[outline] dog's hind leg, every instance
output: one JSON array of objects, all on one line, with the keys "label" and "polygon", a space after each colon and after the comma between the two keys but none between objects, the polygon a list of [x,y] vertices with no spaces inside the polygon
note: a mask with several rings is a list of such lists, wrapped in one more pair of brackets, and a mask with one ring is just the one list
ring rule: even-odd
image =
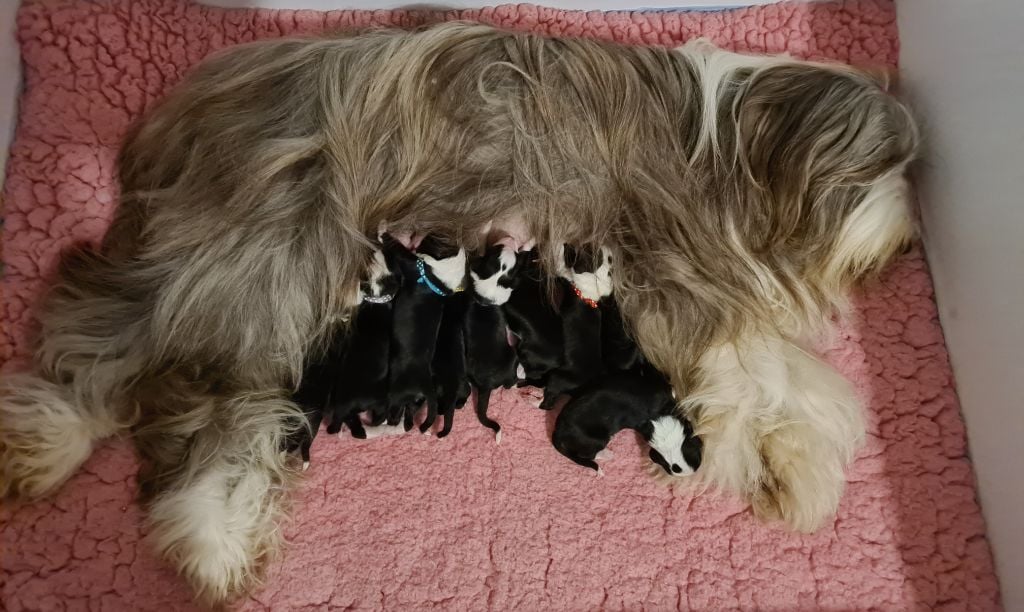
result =
[{"label": "dog's hind leg", "polygon": [[[438,415],[438,407],[436,402],[427,402],[427,416],[419,428],[421,433],[425,433],[431,429]],[[406,427],[407,432],[411,428],[411,425]],[[447,399],[443,400],[447,403]]]},{"label": "dog's hind leg", "polygon": [[478,388],[475,408],[478,419],[482,425],[494,431],[496,434],[500,432],[501,428],[497,422],[489,418],[487,413],[490,397],[492,390],[487,388]]},{"label": "dog's hind leg", "polygon": [[152,406],[162,415],[143,423],[136,432],[137,445],[145,461],[140,483],[149,512],[150,538],[157,552],[169,560],[193,586],[199,596],[212,605],[224,601],[258,582],[263,567],[283,545],[278,523],[284,516],[285,496],[299,473],[289,466],[287,455],[279,451],[285,439],[296,434],[293,430],[301,414],[282,392],[242,392],[226,397],[215,390],[205,395],[194,391],[176,398],[187,405],[168,411],[169,406]]},{"label": "dog's hind leg", "polygon": [[359,439],[367,439],[367,434],[362,421],[358,412],[353,412],[345,419],[345,423],[348,427],[353,437]]},{"label": "dog's hind leg", "polygon": [[455,408],[453,404],[446,405],[442,413],[444,418],[444,423],[441,430],[437,434],[437,438],[443,438],[450,434],[453,424]]}]

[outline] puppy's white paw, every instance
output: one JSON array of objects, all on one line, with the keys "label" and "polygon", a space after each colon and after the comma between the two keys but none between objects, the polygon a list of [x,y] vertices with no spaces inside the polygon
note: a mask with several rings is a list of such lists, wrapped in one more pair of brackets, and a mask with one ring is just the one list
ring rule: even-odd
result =
[{"label": "puppy's white paw", "polygon": [[302,466],[302,470],[303,472],[307,471],[310,466],[310,462],[308,461],[303,461]]},{"label": "puppy's white paw", "polygon": [[605,461],[609,461],[613,459],[615,455],[612,450],[604,449],[598,453],[595,457],[595,461],[601,462]]},{"label": "puppy's white paw", "polygon": [[495,441],[496,445],[500,445],[501,444],[502,436],[502,431],[500,430],[495,433]]},{"label": "puppy's white paw", "polygon": [[603,469],[599,466],[597,470],[597,477],[602,478],[605,476]]},{"label": "puppy's white paw", "polygon": [[523,365],[519,364],[516,371],[516,376],[518,380],[525,380],[526,376],[525,369]]}]

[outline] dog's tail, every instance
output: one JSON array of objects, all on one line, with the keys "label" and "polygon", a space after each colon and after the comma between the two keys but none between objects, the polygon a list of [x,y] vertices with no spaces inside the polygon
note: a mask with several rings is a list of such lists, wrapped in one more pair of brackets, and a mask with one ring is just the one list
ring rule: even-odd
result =
[{"label": "dog's tail", "polygon": [[35,367],[30,372],[6,377],[0,384],[0,496],[32,498],[47,494],[64,482],[90,454],[95,442],[133,424],[137,417],[134,407],[126,398],[131,382],[143,365],[137,355],[146,314],[139,303],[128,298],[129,287],[111,282],[110,267],[102,257],[83,250],[72,253],[64,259],[59,275],[60,281],[49,296],[40,315],[42,340],[36,352]]},{"label": "dog's tail", "polygon": [[477,416],[481,424],[498,434],[501,429],[500,425],[495,421],[489,418],[487,414],[490,396],[493,390],[487,388],[478,388],[475,408]]}]

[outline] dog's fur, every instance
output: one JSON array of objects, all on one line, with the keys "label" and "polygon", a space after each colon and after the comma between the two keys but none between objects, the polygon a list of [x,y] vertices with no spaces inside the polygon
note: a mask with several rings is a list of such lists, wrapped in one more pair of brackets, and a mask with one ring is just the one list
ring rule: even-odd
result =
[{"label": "dog's fur", "polygon": [[516,372],[518,363],[515,352],[508,340],[507,324],[502,308],[511,296],[518,267],[518,256],[509,246],[495,245],[488,248],[484,255],[471,261],[472,297],[465,317],[465,327],[467,372],[470,382],[476,391],[475,409],[479,421],[498,435],[501,426],[487,415],[491,392],[500,387],[509,388],[517,383]]},{"label": "dog's fur", "polygon": [[551,295],[548,279],[539,262],[537,252],[531,249],[517,254],[518,271],[513,280],[513,291],[502,309],[509,328],[515,337],[515,352],[525,374],[522,385],[545,387],[549,374],[562,364],[564,342],[561,321],[558,312],[563,297],[560,292],[555,296]]},{"label": "dog's fur", "polygon": [[559,311],[562,323],[563,354],[559,366],[549,374],[540,408],[550,410],[561,396],[570,395],[605,374],[605,363],[602,351],[602,314],[599,302],[611,294],[610,273],[607,250],[603,248],[585,247],[577,249],[569,245],[563,245],[563,252],[559,259],[557,271],[564,296]]},{"label": "dog's fur", "polygon": [[438,234],[476,250],[484,225],[498,218],[518,218],[542,247],[548,270],[561,243],[608,245],[616,255],[615,295],[644,355],[671,380],[706,445],[701,474],[749,498],[757,514],[801,530],[815,529],[835,511],[848,463],[863,429],[849,385],[803,348],[826,327],[852,281],[890,260],[915,233],[904,170],[915,154],[917,135],[908,111],[873,78],[847,67],[733,54],[696,41],[674,50],[502,32],[486,26],[449,23],[414,32],[381,31],[357,36],[263,41],[228,49],[205,62],[128,134],[119,158],[121,205],[98,254],[80,252],[68,259],[40,312],[41,334],[33,372],[3,380],[0,395],[0,480],[4,494],[30,498],[49,493],[77,469],[95,441],[130,425],[145,465],[139,480],[149,506],[153,541],[208,600],[222,601],[259,577],[259,568],[281,544],[277,525],[294,472],[278,451],[300,411],[290,399],[308,358],[324,351],[333,326],[354,308],[358,281],[372,257],[372,238],[384,220],[398,229]]},{"label": "dog's fur", "polygon": [[558,415],[552,438],[553,444],[558,451],[579,465],[598,470],[597,455],[606,448],[613,436],[624,429],[631,429],[640,433],[650,446],[649,455],[652,461],[663,468],[669,476],[681,476],[693,474],[700,465],[702,443],[693,433],[691,425],[676,413],[676,401],[672,394],[672,388],[662,375],[650,367],[639,367],[628,371],[614,372],[582,389],[569,401]]}]

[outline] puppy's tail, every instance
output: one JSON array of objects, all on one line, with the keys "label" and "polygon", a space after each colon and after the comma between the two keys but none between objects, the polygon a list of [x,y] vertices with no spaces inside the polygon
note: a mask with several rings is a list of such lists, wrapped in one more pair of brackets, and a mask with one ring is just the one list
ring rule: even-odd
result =
[{"label": "puppy's tail", "polygon": [[478,388],[475,408],[477,416],[481,424],[497,433],[501,430],[500,425],[495,421],[489,418],[487,414],[490,396],[493,390],[486,388]]}]

